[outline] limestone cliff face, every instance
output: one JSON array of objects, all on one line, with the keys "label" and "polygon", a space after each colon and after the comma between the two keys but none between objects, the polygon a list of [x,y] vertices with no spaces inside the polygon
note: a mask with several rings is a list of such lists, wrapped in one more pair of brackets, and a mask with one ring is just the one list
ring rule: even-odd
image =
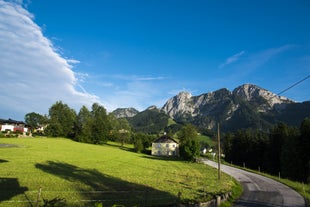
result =
[{"label": "limestone cliff face", "polygon": [[280,110],[284,108],[288,104],[293,103],[293,101],[288,99],[288,98],[281,96],[279,96],[265,89],[264,89],[252,84],[245,84],[241,86],[240,86],[235,89],[234,88],[233,94],[240,97],[245,100],[249,102],[255,102],[259,105],[258,110],[261,112],[265,112],[274,108],[275,109]]},{"label": "limestone cliff face", "polygon": [[244,122],[249,121],[245,119],[251,119],[250,122],[256,121],[265,113],[274,113],[274,111],[279,112],[286,108],[287,104],[294,103],[293,101],[281,96],[279,96],[267,90],[252,84],[245,84],[238,87],[231,92],[227,89],[222,89],[204,94],[194,96],[187,92],[182,92],[167,101],[161,109],[176,121],[185,122],[191,122],[198,125],[201,125],[210,129],[214,128],[217,122],[226,123],[232,125],[236,124],[231,122],[239,121]]},{"label": "limestone cliff face", "polygon": [[188,92],[180,92],[179,94],[175,96],[168,100],[164,106],[162,108],[163,111],[173,118],[174,117],[178,114],[181,114],[185,115],[186,114],[193,115],[194,109],[192,102],[192,95]]},{"label": "limestone cliff face", "polygon": [[163,125],[168,119],[172,119],[178,123],[191,123],[199,127],[206,129],[215,129],[219,122],[223,131],[231,131],[244,128],[263,129],[269,129],[272,125],[281,121],[298,126],[305,117],[310,117],[310,102],[297,103],[282,96],[279,96],[267,90],[252,84],[244,84],[231,91],[225,88],[195,96],[187,92],[181,92],[167,101],[162,108],[150,107],[143,112],[139,112],[132,108],[118,109],[113,112],[118,118],[123,117],[130,118],[131,122],[137,124],[144,129],[146,123],[151,122],[148,126],[152,132],[157,130],[151,129],[160,125],[162,130],[166,127]]}]

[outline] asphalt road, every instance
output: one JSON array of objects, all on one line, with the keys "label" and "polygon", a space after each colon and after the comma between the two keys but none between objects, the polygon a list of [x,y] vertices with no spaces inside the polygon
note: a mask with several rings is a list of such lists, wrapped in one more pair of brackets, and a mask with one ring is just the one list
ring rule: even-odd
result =
[{"label": "asphalt road", "polygon": [[[224,165],[221,165],[221,171],[233,177],[240,182],[243,187],[244,191],[241,197],[235,202],[234,206],[237,207],[306,207],[304,198],[295,191],[283,184],[266,177],[249,172],[239,169]],[[206,164],[217,168],[218,164],[212,161],[208,160],[202,161]]]}]

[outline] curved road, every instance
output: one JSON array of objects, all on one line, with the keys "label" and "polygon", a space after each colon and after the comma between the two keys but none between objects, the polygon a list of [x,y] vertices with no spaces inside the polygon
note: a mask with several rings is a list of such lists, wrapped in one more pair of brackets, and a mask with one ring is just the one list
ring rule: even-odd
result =
[{"label": "curved road", "polygon": [[[239,199],[235,202],[234,206],[237,207],[305,207],[305,202],[304,198],[295,191],[283,184],[266,177],[249,172],[221,164],[221,171],[226,173],[230,175],[240,182],[243,187],[243,193]],[[218,164],[215,162],[208,160],[203,160],[204,163],[213,167],[217,168]]]}]

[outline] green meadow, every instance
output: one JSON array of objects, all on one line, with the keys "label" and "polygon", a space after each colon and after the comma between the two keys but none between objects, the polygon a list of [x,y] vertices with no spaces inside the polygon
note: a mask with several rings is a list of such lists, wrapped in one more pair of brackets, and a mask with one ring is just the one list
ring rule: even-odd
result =
[{"label": "green meadow", "polygon": [[200,143],[205,146],[206,145],[208,145],[210,147],[215,147],[216,145],[216,141],[212,140],[209,136],[201,135],[200,134],[197,138]]},{"label": "green meadow", "polygon": [[231,177],[223,175],[221,181],[217,181],[217,171],[202,164],[186,162],[181,160],[156,157],[133,152],[131,146],[120,147],[118,143],[108,143],[104,145],[96,145],[79,143],[63,138],[0,138],[0,206],[44,206],[43,198],[46,202],[58,198],[64,201],[61,205],[72,206],[95,206],[101,203],[105,206],[119,205],[130,206],[157,206],[174,204],[178,202],[189,203],[209,200],[217,193],[230,191],[235,184]]}]

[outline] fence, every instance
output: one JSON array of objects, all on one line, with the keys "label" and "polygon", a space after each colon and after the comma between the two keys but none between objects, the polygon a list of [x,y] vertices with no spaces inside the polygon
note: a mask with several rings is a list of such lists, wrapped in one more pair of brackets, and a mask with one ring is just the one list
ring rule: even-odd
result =
[{"label": "fence", "polygon": [[97,206],[100,204],[105,207],[110,206],[137,206],[141,207],[146,206],[172,206],[179,202],[178,201],[177,197],[169,194],[164,194],[160,192],[156,191],[149,190],[145,191],[45,191],[40,189],[37,191],[28,191],[18,197],[16,200],[14,199],[3,201],[0,202],[0,206],[11,207],[11,206],[18,207],[16,206],[27,207],[56,206],[65,206],[72,207],[70,206],[93,207]]}]

